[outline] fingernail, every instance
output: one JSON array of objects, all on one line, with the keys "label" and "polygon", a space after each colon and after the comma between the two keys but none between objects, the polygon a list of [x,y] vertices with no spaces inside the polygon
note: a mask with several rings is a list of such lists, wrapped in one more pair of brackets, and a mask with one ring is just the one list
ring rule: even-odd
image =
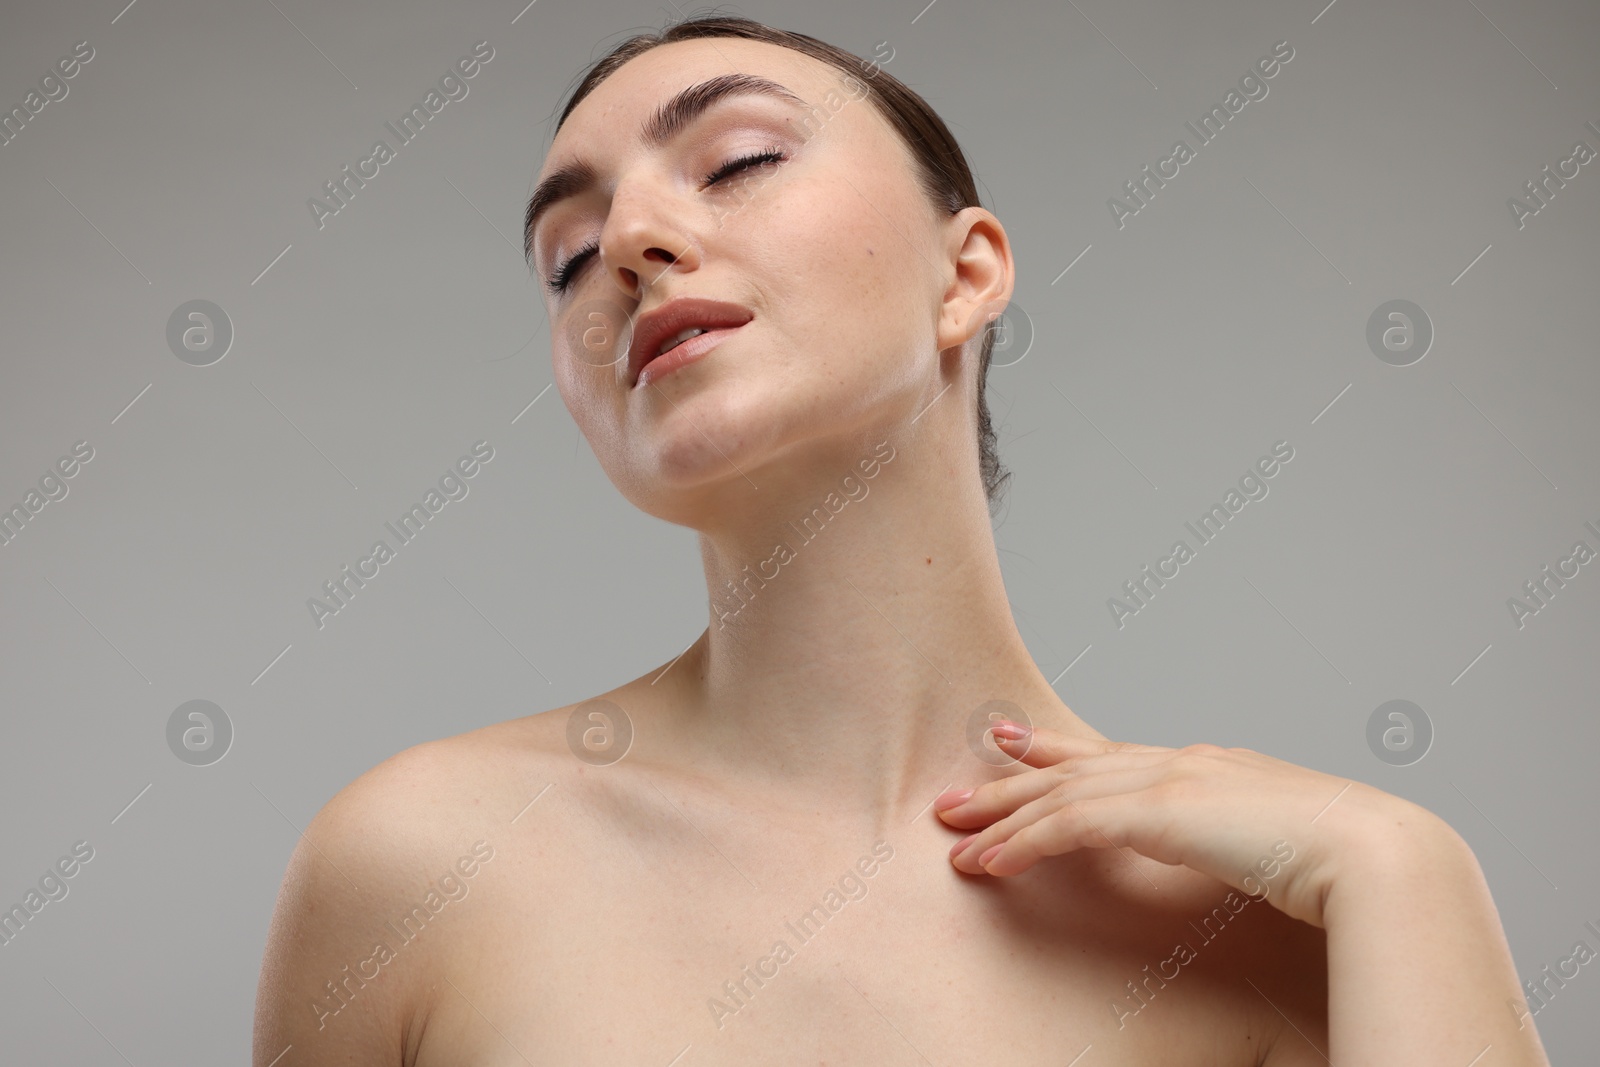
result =
[{"label": "fingernail", "polygon": [[1000,738],[1019,740],[1028,736],[1030,731],[1028,727],[1008,721],[1000,721],[990,728],[993,733]]},{"label": "fingernail", "polygon": [[958,806],[973,796],[975,789],[970,788],[962,791],[950,790],[940,795],[934,802],[935,809],[941,811]]},{"label": "fingernail", "polygon": [[1004,844],[1003,842],[993,846],[982,853],[977,860],[980,867],[986,866],[989,861],[1000,851]]},{"label": "fingernail", "polygon": [[950,850],[950,856],[952,859],[962,851],[979,835],[974,833],[958,841]]}]

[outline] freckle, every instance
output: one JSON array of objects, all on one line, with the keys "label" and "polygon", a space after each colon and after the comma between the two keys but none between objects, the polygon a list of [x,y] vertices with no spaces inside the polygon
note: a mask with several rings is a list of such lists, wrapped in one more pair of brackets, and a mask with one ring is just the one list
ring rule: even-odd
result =
[{"label": "freckle", "polygon": [[931,565],[932,561],[933,562],[931,557],[926,557],[925,560],[926,564]]}]

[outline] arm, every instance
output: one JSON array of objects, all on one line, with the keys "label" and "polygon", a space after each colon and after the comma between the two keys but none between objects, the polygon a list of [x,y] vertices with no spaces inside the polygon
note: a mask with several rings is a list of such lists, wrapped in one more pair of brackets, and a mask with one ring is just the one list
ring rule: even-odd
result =
[{"label": "arm", "polygon": [[1376,820],[1365,824],[1377,831],[1345,843],[1326,894],[1323,915],[1328,936],[1330,1060],[1345,1064],[1432,1063],[1550,1067],[1526,1005],[1489,887],[1469,846],[1447,823],[1424,809],[1371,790],[1386,802],[1387,834]]},{"label": "arm", "polygon": [[312,820],[291,856],[271,922],[257,993],[252,1067],[293,1067],[336,1063],[353,1067],[401,1067],[419,959],[402,957],[385,964],[375,945],[396,940],[384,927],[384,920],[397,912],[395,887],[403,869],[424,870],[414,848],[401,833],[407,822],[392,800],[384,801],[384,768],[376,768],[344,789]]},{"label": "arm", "polygon": [[1549,1067],[1523,999],[1495,906],[1471,849],[1444,821],[1416,804],[1360,783],[1326,775],[1244,749],[1201,744],[1174,749],[1070,736],[1001,722],[990,729],[1031,770],[935,801],[940,817],[954,827],[979,830],[952,850],[951,863],[966,873],[1013,877],[1043,858],[1085,847],[1127,847],[1165,864],[1182,864],[1272,903],[1281,912],[1326,931],[1329,1052],[1282,1034],[1263,1061],[1271,1067],[1302,1067],[1331,1062],[1343,1067]]}]

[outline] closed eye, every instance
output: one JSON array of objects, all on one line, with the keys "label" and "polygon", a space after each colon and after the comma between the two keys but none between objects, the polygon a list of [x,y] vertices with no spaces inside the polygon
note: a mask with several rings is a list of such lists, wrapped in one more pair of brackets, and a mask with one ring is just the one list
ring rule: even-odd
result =
[{"label": "closed eye", "polygon": [[[728,161],[702,178],[701,188],[706,189],[739,171],[761,165],[783,163],[788,157],[780,148],[773,147],[760,152],[752,153]],[[564,262],[547,282],[547,288],[554,293],[563,293],[569,288],[577,272],[598,249],[598,241],[591,241]]]},{"label": "closed eye", "polygon": [[705,176],[701,187],[706,188],[737,171],[767,163],[782,163],[787,157],[780,148],[773,147],[760,152],[750,154],[728,161],[716,170]]},{"label": "closed eye", "polygon": [[591,241],[562,264],[547,282],[548,289],[554,293],[563,293],[569,288],[573,277],[583,262],[598,250],[598,241]]}]

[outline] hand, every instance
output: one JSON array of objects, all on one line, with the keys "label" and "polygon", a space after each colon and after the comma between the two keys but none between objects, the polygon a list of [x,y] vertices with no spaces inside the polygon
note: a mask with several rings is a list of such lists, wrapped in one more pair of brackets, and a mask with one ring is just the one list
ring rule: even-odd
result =
[{"label": "hand", "polygon": [[1343,859],[1400,833],[1453,833],[1442,820],[1416,805],[1366,785],[1304,768],[1247,749],[1198,744],[1178,749],[1068,736],[1057,731],[1003,722],[992,727],[998,745],[1032,769],[963,792],[949,791],[934,802],[939,816],[952,827],[979,830],[952,848],[952,864],[965,873],[1010,876],[1027,870],[1043,857],[1063,854],[1082,847],[1128,847],[1159,863],[1188,866],[1268,902],[1291,916],[1322,928],[1326,897]]}]

